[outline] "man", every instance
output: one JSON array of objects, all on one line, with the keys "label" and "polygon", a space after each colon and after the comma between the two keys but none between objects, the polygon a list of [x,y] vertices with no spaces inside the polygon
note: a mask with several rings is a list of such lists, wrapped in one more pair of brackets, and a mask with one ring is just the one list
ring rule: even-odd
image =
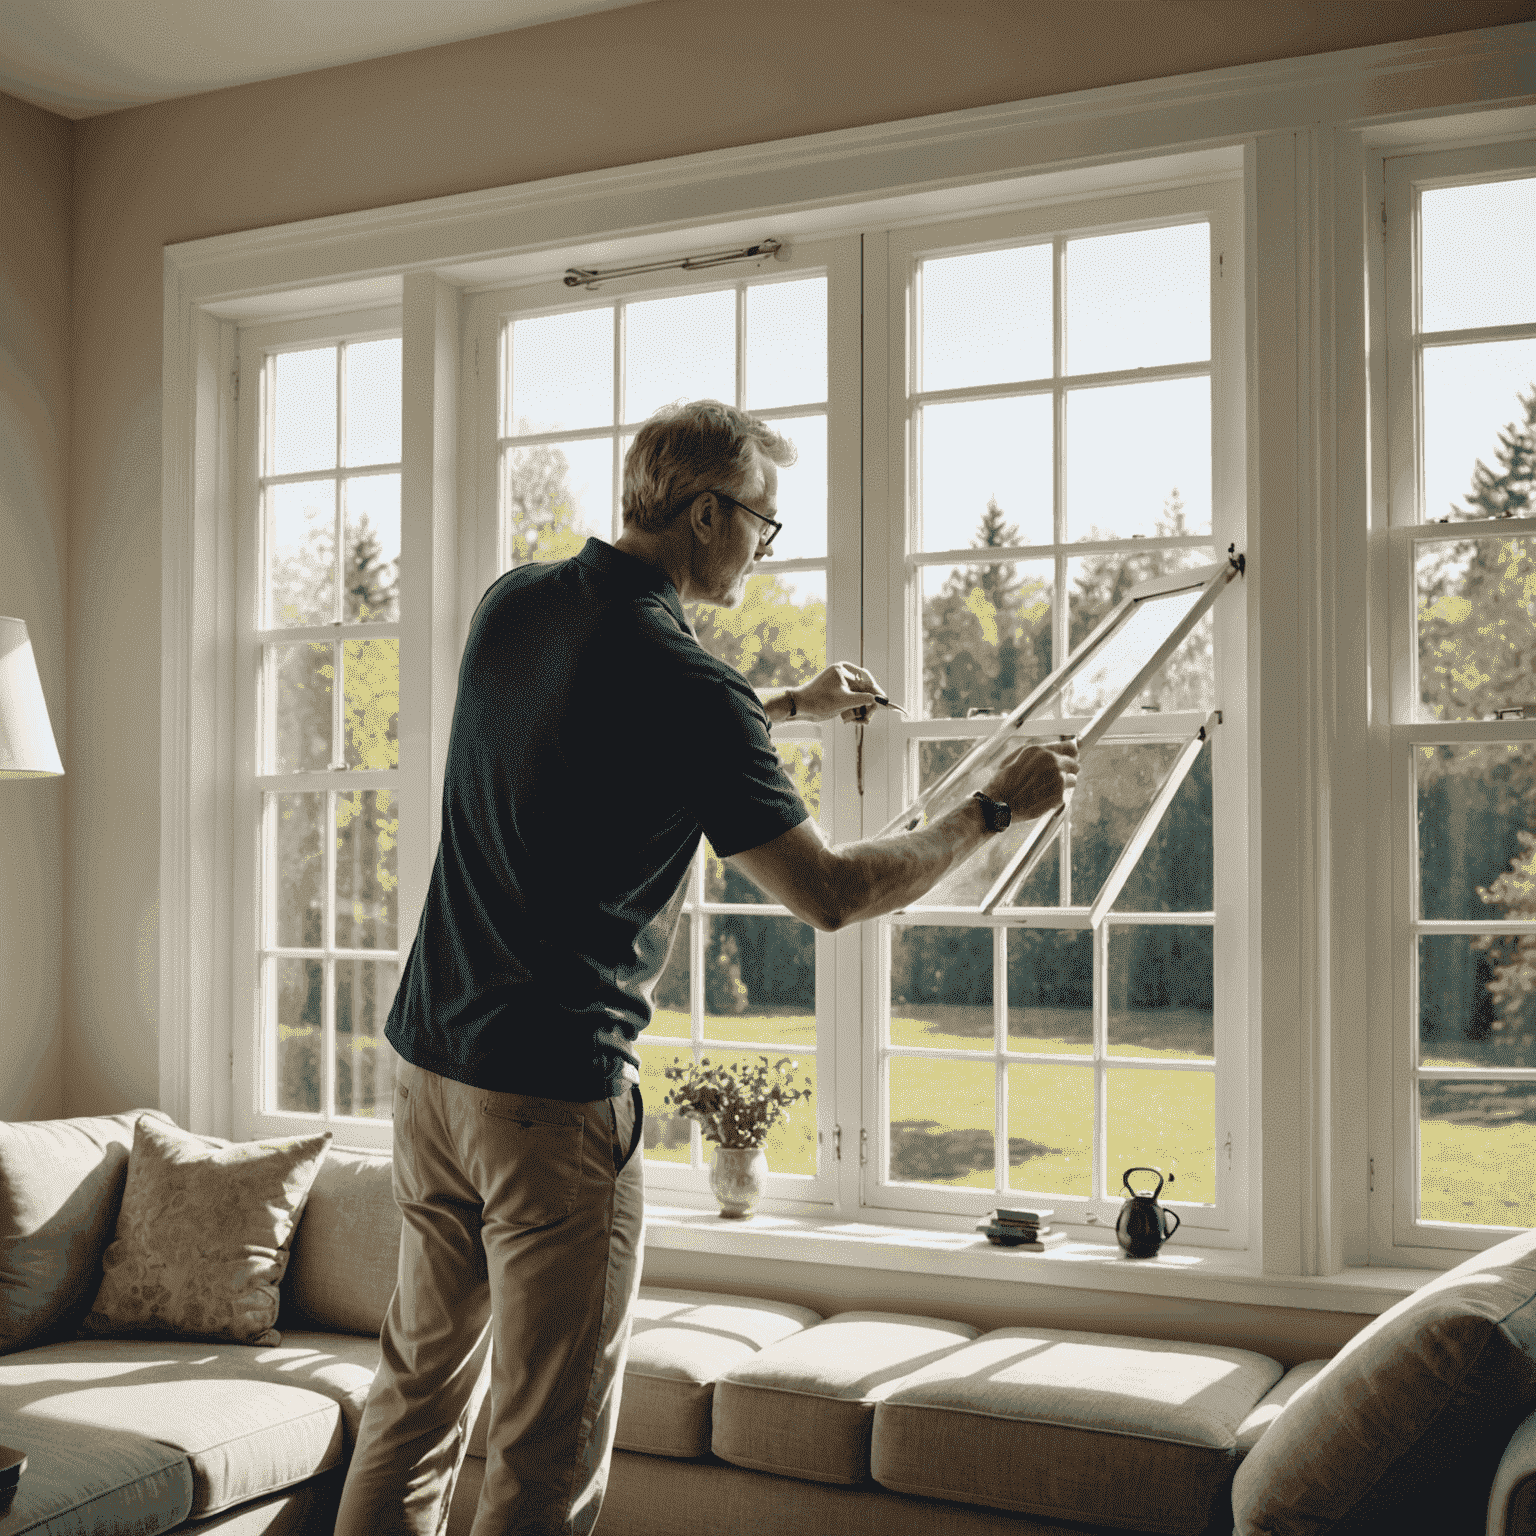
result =
[{"label": "man", "polygon": [[764,422],[715,401],[666,409],[643,426],[624,461],[623,534],[613,547],[593,538],[574,559],[517,568],[490,586],[473,618],[463,657],[446,767],[440,846],[422,916],[385,1032],[401,1058],[394,1107],[394,1184],[404,1220],[398,1280],[336,1527],[338,1536],[441,1532],[469,1433],[488,1385],[491,1398],[486,1473],[471,1536],[549,1536],[591,1532],[602,1504],[640,1268],[643,1210],[638,1038],[677,927],[687,871],[702,836],[805,922],[827,931],[910,903],[985,841],[1007,807],[1026,817],[1045,813],[1074,782],[1075,747],[1021,749],[1006,760],[978,802],[906,837],[830,849],[784,774],[768,734],[772,720],[864,719],[881,692],[870,672],[845,662],[766,700],[698,644],[681,605],[694,600],[735,607],[776,532],[777,467],[793,462],[793,448]]}]

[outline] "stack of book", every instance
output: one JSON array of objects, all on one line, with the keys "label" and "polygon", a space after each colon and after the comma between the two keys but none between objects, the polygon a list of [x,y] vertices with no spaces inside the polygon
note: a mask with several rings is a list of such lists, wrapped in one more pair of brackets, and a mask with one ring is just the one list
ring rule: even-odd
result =
[{"label": "stack of book", "polygon": [[1023,1248],[1027,1251],[1043,1251],[1064,1240],[1066,1234],[1052,1229],[1048,1221],[1054,1210],[1046,1209],[1020,1209],[1000,1207],[989,1213],[988,1218],[976,1227],[995,1245]]}]

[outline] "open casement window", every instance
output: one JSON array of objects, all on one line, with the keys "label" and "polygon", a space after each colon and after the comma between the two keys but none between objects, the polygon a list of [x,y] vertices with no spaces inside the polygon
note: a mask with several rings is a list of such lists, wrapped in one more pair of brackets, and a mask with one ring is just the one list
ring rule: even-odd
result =
[{"label": "open casement window", "polygon": [[1391,1082],[1392,1115],[1373,1127],[1372,1251],[1379,1259],[1420,1250],[1478,1248],[1536,1222],[1536,1195],[1529,1173],[1536,1150],[1536,141],[1386,160],[1387,329],[1390,522],[1377,576],[1389,622],[1390,694],[1377,702],[1388,727],[1377,746],[1384,775],[1389,752],[1393,827],[1390,931],[1376,957],[1383,978],[1373,1009],[1373,1063]]},{"label": "open casement window", "polygon": [[[473,438],[481,547],[481,588],[512,565],[575,555],[591,535],[613,543],[621,534],[622,463],[638,428],[657,408],[674,401],[712,397],[754,411],[795,443],[797,461],[779,472],[777,500],[782,529],[736,609],[694,604],[688,614],[701,643],[764,692],[804,683],[832,658],[858,657],[859,521],[828,512],[858,505],[858,241],[796,243],[792,254],[711,269],[603,281],[595,291],[550,282],[480,294],[468,306],[468,351],[496,361],[494,388],[480,375]],[[795,1087],[810,1078],[814,1096],[768,1137],[769,1198],[829,1206],[831,1125],[836,1079],[830,1041],[840,950],[852,953],[841,977],[857,1011],[857,946],[798,921],[704,844],[690,873],[678,937],[655,993],[656,1012],[640,1041],[648,1187],[705,1190],[711,1146],[665,1103],[672,1063],[793,1059]],[[788,777],[835,842],[858,838],[850,728],[800,722],[773,731]],[[616,790],[623,790],[622,751],[615,760]]]},{"label": "open casement window", "polygon": [[401,967],[399,846],[403,819],[426,816],[425,763],[401,759],[400,700],[401,647],[426,648],[407,562],[402,561],[400,315],[395,310],[253,326],[240,331],[239,532],[237,543],[237,684],[236,917],[235,997],[250,1000],[250,1016],[237,1019],[233,1074],[235,1135],[258,1136],[330,1125],[344,1142],[387,1145],[396,1057],[383,1035]]},{"label": "open casement window", "polygon": [[1020,745],[1076,737],[1081,769],[1069,806],[1001,833],[907,909],[868,926],[865,1205],[916,1212],[977,1215],[996,1203],[1050,1207],[1058,1223],[1113,1220],[1126,1167],[1160,1166],[1191,1237],[1217,1247],[1246,1242],[1242,1173],[1232,1165],[1244,1118],[1246,870],[1241,243],[1239,203],[1232,186],[1215,183],[891,233],[881,274],[889,308],[888,483],[903,488],[903,516],[890,518],[882,545],[891,619],[885,681],[909,713],[867,733],[887,787],[882,836],[900,836],[964,803]]}]

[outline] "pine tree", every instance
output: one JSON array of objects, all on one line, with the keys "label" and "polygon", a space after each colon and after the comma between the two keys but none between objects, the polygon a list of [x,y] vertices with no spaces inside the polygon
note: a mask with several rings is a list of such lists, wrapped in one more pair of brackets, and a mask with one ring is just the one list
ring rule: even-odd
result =
[{"label": "pine tree", "polygon": [[1480,459],[1474,464],[1472,491],[1466,496],[1464,509],[1452,508],[1452,515],[1459,517],[1498,517],[1528,515],[1536,511],[1536,383],[1529,392],[1516,398],[1524,413],[1524,422],[1512,422],[1499,432],[1498,471],[1490,470]]}]

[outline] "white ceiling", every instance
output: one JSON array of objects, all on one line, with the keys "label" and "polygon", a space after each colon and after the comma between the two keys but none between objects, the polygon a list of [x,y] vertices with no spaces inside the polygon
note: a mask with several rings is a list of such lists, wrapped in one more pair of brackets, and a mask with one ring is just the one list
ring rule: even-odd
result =
[{"label": "white ceiling", "polygon": [[443,44],[637,3],[641,0],[0,0],[0,90],[74,120],[131,106]]}]

